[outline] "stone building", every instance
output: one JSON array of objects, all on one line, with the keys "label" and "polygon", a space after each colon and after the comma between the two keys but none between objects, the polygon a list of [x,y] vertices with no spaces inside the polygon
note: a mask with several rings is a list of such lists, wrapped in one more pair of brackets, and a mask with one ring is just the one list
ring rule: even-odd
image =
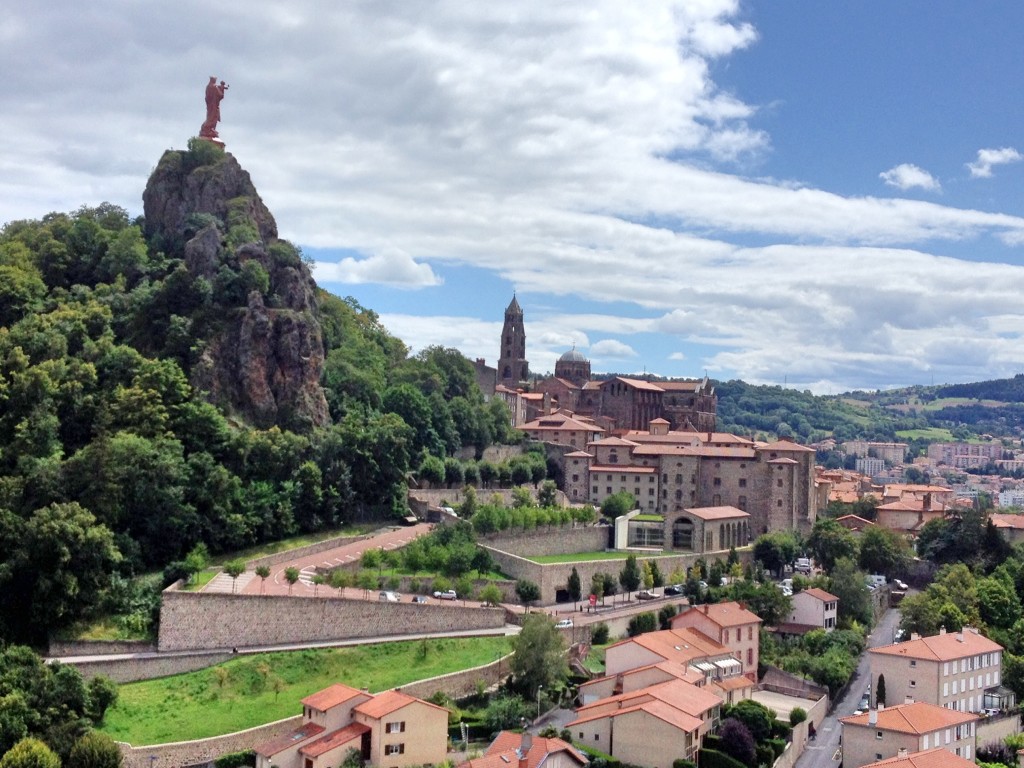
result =
[{"label": "stone building", "polygon": [[505,311],[497,370],[497,383],[513,389],[529,380],[529,368],[526,356],[526,337],[523,322],[523,311],[514,295]]},{"label": "stone building", "polygon": [[[587,447],[564,455],[565,492],[571,500],[584,500],[599,506],[607,497],[624,490],[632,494],[642,512],[665,515],[667,525],[671,516],[699,507],[733,507],[749,515],[746,531],[751,538],[774,530],[810,530],[821,502],[815,486],[814,450],[787,440],[764,444],[726,433],[671,432],[665,419],[655,419],[646,433],[636,430],[590,442]],[[748,543],[733,539],[736,547]]]}]

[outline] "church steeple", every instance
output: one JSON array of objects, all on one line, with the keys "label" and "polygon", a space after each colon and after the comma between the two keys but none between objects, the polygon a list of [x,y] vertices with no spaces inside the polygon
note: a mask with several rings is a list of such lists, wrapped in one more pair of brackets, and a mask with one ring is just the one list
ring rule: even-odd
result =
[{"label": "church steeple", "polygon": [[525,357],[525,331],[523,323],[523,312],[514,294],[512,299],[505,311],[498,365],[498,381],[505,386],[513,388],[528,380],[529,374],[528,363]]}]

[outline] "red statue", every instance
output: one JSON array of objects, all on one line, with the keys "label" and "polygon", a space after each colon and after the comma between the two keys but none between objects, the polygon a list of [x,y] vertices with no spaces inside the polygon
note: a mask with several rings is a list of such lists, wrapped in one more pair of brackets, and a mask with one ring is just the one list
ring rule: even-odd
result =
[{"label": "red statue", "polygon": [[215,76],[211,76],[205,92],[206,108],[207,112],[206,119],[202,125],[199,136],[203,138],[216,139],[219,135],[216,129],[216,125],[220,120],[220,103],[229,87],[222,79],[218,85]]}]

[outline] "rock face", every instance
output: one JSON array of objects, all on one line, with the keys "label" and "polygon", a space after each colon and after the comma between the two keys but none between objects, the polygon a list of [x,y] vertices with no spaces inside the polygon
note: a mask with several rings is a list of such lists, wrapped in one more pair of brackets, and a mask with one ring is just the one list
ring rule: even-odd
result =
[{"label": "rock face", "polygon": [[146,236],[170,256],[182,258],[191,277],[212,287],[211,303],[203,313],[201,352],[189,371],[190,382],[212,402],[261,429],[276,426],[301,431],[329,423],[328,407],[320,382],[325,358],[314,282],[297,249],[278,237],[275,220],[255,190],[250,178],[231,155],[201,141],[185,152],[167,151],[149,180],[143,196]]}]

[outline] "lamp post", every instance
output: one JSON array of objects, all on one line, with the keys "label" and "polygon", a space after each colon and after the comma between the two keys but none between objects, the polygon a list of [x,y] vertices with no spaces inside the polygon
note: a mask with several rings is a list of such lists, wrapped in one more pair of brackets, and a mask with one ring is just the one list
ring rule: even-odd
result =
[{"label": "lamp post", "polygon": [[539,720],[541,713],[541,693],[543,689],[543,685],[539,685],[537,693],[537,720]]}]

